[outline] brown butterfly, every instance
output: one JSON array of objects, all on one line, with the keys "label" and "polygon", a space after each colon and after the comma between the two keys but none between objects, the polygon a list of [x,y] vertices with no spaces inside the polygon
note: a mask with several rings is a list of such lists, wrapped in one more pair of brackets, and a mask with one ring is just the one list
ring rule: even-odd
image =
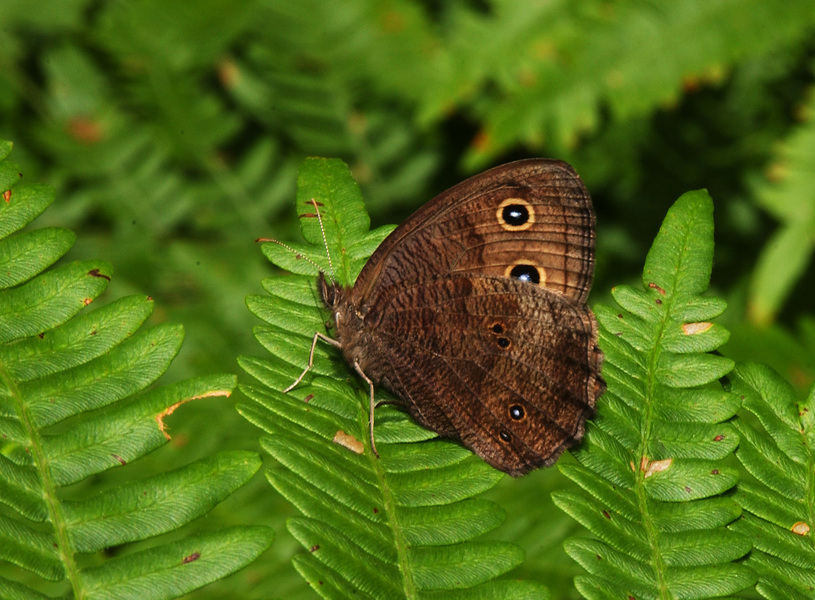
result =
[{"label": "brown butterfly", "polygon": [[318,338],[340,347],[347,361],[370,386],[371,436],[373,450],[373,386],[380,385],[391,391],[417,422],[445,437],[457,440],[495,467],[516,477],[556,461],[562,451],[582,438],[585,418],[593,413],[596,398],[606,389],[600,374],[603,353],[597,348],[596,321],[586,303],[594,270],[594,216],[590,196],[573,168],[560,160],[529,159],[496,167],[458,184],[427,203],[385,239],[366,264],[352,288],[328,282],[321,272],[318,282],[319,294],[333,316],[337,339],[315,333],[308,367],[288,390],[292,389],[309,369]]}]

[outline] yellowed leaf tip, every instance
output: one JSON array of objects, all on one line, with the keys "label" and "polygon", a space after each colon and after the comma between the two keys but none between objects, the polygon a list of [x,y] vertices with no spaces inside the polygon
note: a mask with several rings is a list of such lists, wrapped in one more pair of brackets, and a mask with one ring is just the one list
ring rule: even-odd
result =
[{"label": "yellowed leaf tip", "polygon": [[183,399],[169,406],[159,413],[155,417],[159,429],[168,441],[172,437],[167,433],[164,418],[173,413],[178,407],[187,402],[198,399],[221,396],[224,397],[229,397],[231,394],[231,390],[213,390]]},{"label": "yellowed leaf tip", "polygon": [[362,443],[353,436],[341,430],[338,430],[335,435],[332,441],[337,444],[342,446],[353,452],[361,455],[364,451],[364,447]]}]

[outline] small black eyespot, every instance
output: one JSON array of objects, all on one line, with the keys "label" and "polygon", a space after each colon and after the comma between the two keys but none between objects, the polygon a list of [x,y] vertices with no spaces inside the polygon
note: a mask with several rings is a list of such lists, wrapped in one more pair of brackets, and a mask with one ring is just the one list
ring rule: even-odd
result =
[{"label": "small black eyespot", "polygon": [[524,264],[517,264],[510,272],[510,276],[519,279],[520,281],[538,284],[540,281],[540,274],[537,268],[532,265]]},{"label": "small black eyespot", "polygon": [[526,224],[529,219],[529,212],[526,206],[519,204],[511,204],[504,207],[502,211],[502,217],[505,223],[511,226],[517,227]]},{"label": "small black eyespot", "polygon": [[503,441],[508,442],[511,440],[511,434],[505,430],[503,430],[499,432],[499,436]]},{"label": "small black eyespot", "polygon": [[503,333],[504,329],[501,323],[495,323],[491,328],[494,333],[499,334]]},{"label": "small black eyespot", "polygon": [[510,341],[508,338],[502,337],[497,339],[497,342],[500,348],[506,348],[510,346]]},{"label": "small black eyespot", "polygon": [[509,412],[512,419],[516,420],[520,420],[524,418],[525,412],[522,406],[518,405],[513,405],[509,407]]}]

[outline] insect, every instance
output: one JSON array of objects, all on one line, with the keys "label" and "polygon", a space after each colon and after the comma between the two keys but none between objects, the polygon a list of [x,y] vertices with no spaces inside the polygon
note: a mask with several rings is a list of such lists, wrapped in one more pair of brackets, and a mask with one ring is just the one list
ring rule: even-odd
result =
[{"label": "insect", "polygon": [[538,467],[551,465],[566,448],[582,438],[585,419],[593,413],[596,399],[606,388],[601,376],[602,354],[597,345],[597,324],[586,302],[594,271],[595,218],[589,194],[573,168],[560,160],[532,159],[501,165],[466,180],[435,197],[392,232],[372,255],[352,287],[344,287],[319,274],[318,291],[335,324],[335,338],[315,332],[307,368],[286,391],[293,390],[311,366],[316,345],[321,340],[341,349],[347,362],[369,386],[371,447],[376,452],[373,435],[374,387],[381,385],[390,391],[417,422],[444,437],[455,439],[500,470],[518,477]]}]

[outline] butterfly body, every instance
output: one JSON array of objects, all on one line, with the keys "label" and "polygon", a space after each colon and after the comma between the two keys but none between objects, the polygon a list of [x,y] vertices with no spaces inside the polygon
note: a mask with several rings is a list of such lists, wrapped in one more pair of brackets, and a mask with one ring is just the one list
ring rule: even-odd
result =
[{"label": "butterfly body", "polygon": [[596,397],[604,391],[595,320],[585,303],[594,269],[594,216],[589,196],[572,167],[559,161],[534,159],[503,165],[460,183],[422,207],[382,243],[363,269],[354,286],[347,288],[319,279],[319,292],[334,319],[336,340],[348,362],[373,385],[381,385],[391,391],[419,423],[443,436],[458,440],[494,466],[516,477],[542,465],[551,465],[567,446],[582,438],[585,418],[593,412]]}]

